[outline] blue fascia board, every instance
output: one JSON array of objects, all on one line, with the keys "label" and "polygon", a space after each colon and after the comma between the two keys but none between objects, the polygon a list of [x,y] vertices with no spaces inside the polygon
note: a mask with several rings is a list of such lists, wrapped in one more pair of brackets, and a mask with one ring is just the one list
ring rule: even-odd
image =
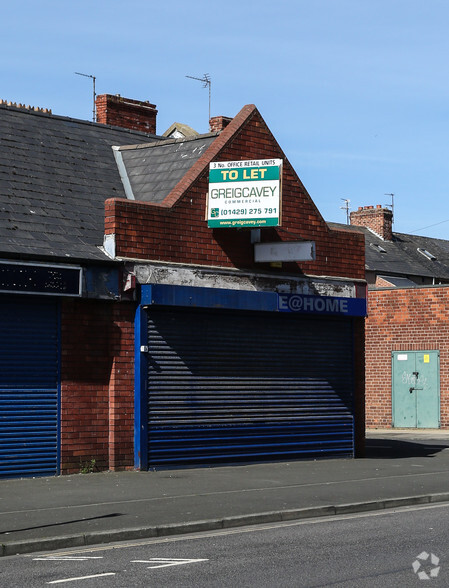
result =
[{"label": "blue fascia board", "polygon": [[367,303],[366,298],[332,297],[324,296],[316,296],[297,294],[278,294],[278,310],[282,312],[321,315],[332,315],[352,317],[367,317]]},{"label": "blue fascia board", "polygon": [[154,285],[142,285],[141,305],[162,305],[206,308],[225,309],[248,310],[273,311],[277,310],[277,294],[270,292],[258,292],[223,289],[165,285],[158,284]]},{"label": "blue fascia board", "polygon": [[172,285],[154,284],[149,284],[141,286],[141,306],[172,306],[206,308],[301,313],[320,315],[354,316],[363,317],[367,314],[366,298],[331,297],[303,295],[297,294],[279,294],[275,292],[260,292]]}]

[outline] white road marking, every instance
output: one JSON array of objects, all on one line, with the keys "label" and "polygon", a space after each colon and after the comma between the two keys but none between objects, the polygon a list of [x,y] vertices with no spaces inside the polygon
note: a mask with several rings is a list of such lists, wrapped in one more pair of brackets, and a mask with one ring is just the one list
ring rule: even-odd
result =
[{"label": "white road marking", "polygon": [[148,563],[153,565],[148,566],[148,569],[153,569],[172,566],[182,565],[201,562],[210,561],[207,559],[194,559],[172,558],[151,558],[148,560],[132,560],[131,563]]},{"label": "white road marking", "polygon": [[117,575],[115,573],[111,572],[109,573],[105,573],[80,577],[69,578],[52,581],[46,582],[48,584],[55,584],[68,582],[77,581],[95,578],[107,576]]},{"label": "white road marking", "polygon": [[43,556],[45,557],[33,558],[33,561],[82,561],[94,559],[103,559],[103,556]]}]

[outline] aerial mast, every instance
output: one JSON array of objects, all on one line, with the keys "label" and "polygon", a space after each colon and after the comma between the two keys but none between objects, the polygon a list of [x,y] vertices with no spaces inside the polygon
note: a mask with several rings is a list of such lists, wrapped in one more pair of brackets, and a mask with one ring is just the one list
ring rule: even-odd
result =
[{"label": "aerial mast", "polygon": [[350,205],[350,201],[349,199],[341,198],[342,201],[344,201],[345,205],[339,208],[346,211],[346,221],[349,226],[350,223],[350,217],[349,212],[350,208],[349,203]]},{"label": "aerial mast", "polygon": [[387,204],[386,206],[390,208],[391,208],[392,214],[392,226],[394,222],[394,193],[385,193],[384,195],[390,196],[391,198],[391,204]]},{"label": "aerial mast", "polygon": [[206,73],[207,74],[204,74],[202,78],[186,75],[185,77],[199,81],[203,83],[204,88],[208,87],[209,95],[209,121],[211,117],[211,80],[210,75]]},{"label": "aerial mast", "polygon": [[93,80],[93,122],[97,121],[96,120],[96,106],[95,102],[96,96],[96,88],[95,90],[96,77],[92,75],[77,72],[73,72],[77,75],[78,75],[90,78]]}]

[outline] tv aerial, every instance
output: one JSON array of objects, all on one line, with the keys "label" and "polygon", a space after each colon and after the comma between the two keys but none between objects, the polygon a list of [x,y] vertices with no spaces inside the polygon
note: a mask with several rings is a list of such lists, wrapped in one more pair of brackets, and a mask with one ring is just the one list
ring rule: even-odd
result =
[{"label": "tv aerial", "polygon": [[384,205],[386,206],[390,208],[391,208],[392,214],[392,225],[394,221],[394,193],[385,193],[384,195],[390,196],[391,198],[391,204]]},{"label": "tv aerial", "polygon": [[185,77],[199,81],[203,83],[203,88],[204,88],[208,87],[209,95],[209,121],[211,117],[211,79],[210,75],[206,73],[207,74],[204,74],[202,78],[186,75]]},{"label": "tv aerial", "polygon": [[344,201],[345,205],[339,208],[346,211],[346,221],[349,226],[350,223],[350,219],[349,212],[350,208],[349,203],[350,205],[350,201],[349,199],[341,198],[342,201]]},{"label": "tv aerial", "polygon": [[96,106],[95,102],[96,96],[96,92],[95,88],[96,78],[95,76],[78,72],[73,72],[77,75],[79,75],[85,77],[91,78],[93,82],[93,122],[97,121],[96,120]]}]

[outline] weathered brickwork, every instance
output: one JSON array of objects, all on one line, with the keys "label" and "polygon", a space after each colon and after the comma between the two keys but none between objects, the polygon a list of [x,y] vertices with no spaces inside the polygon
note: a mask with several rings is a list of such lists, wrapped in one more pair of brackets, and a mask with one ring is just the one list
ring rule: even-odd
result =
[{"label": "weathered brickwork", "polygon": [[126,303],[109,303],[81,300],[64,300],[62,305],[61,324],[62,349],[61,368],[61,473],[71,473],[92,467],[96,470],[132,468],[133,464],[133,426],[134,330],[133,325],[134,305]]},{"label": "weathered brickwork", "polygon": [[372,206],[359,207],[358,210],[350,213],[350,221],[352,226],[363,226],[369,228],[383,239],[387,241],[391,241],[393,237],[392,232],[393,215],[392,210],[384,208],[380,205],[376,205],[376,209]]},{"label": "weathered brickwork", "polygon": [[[144,260],[157,260],[193,264],[250,269],[255,269],[250,229],[209,229],[205,220],[209,161],[278,158],[284,159],[282,218],[282,227],[262,229],[262,238],[264,242],[278,241],[312,240],[316,242],[317,261],[283,264],[280,272],[330,276],[339,276],[364,280],[364,236],[352,230],[330,230],[256,109],[250,105],[244,108],[229,124],[168,197],[160,205],[119,199],[106,200],[105,235],[115,235],[116,245],[116,255]],[[268,265],[257,264],[257,270],[274,269]]]},{"label": "weathered brickwork", "polygon": [[107,94],[103,94],[96,97],[96,118],[98,123],[120,127],[152,134],[156,134],[156,119],[157,113],[156,106],[148,102],[139,101]]},{"label": "weathered brickwork", "polygon": [[221,116],[215,116],[217,117],[212,117],[209,122],[210,132],[218,132],[223,130],[232,120],[232,118]]},{"label": "weathered brickwork", "polygon": [[366,420],[368,428],[392,427],[391,351],[440,350],[440,384],[441,428],[449,428],[449,299],[449,289],[445,286],[404,289],[392,289],[380,291],[370,291],[368,297],[368,318],[366,322]]}]

